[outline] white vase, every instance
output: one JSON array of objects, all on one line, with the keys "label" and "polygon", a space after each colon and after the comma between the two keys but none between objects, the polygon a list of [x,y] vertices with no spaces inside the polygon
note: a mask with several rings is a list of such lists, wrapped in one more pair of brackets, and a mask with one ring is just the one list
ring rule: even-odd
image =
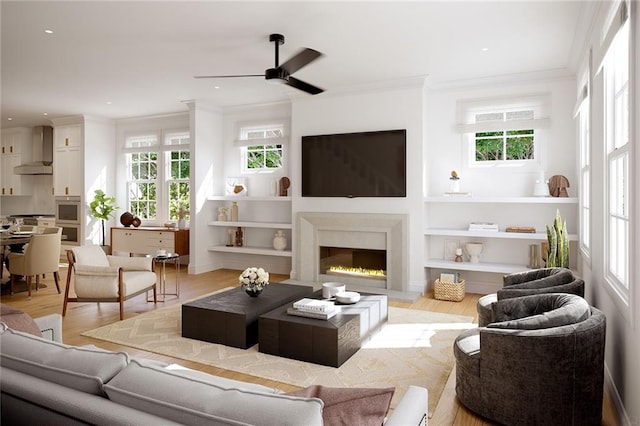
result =
[{"label": "white vase", "polygon": [[237,222],[238,220],[238,206],[237,202],[233,201],[232,203],[231,210],[231,221],[233,222]]},{"label": "white vase", "polygon": [[460,180],[458,179],[450,179],[450,192],[455,193],[461,192],[460,191]]},{"label": "white vase", "polygon": [[282,230],[278,230],[275,234],[274,238],[273,239],[273,249],[281,251],[287,248],[287,241],[286,236]]}]

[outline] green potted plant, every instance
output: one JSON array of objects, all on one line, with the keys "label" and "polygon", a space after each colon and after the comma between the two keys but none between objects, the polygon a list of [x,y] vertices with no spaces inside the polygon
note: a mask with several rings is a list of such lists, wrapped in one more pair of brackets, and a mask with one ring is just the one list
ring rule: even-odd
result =
[{"label": "green potted plant", "polygon": [[567,230],[566,221],[563,220],[558,210],[553,222],[552,227],[546,226],[548,244],[546,264],[547,267],[562,267],[569,268],[569,253],[570,249],[569,242],[569,235]]},{"label": "green potted plant", "polygon": [[98,189],[95,192],[94,200],[89,204],[93,218],[94,217],[101,220],[102,238],[102,246],[105,246],[105,221],[107,221],[119,207],[115,206],[115,197],[108,197],[103,191]]}]

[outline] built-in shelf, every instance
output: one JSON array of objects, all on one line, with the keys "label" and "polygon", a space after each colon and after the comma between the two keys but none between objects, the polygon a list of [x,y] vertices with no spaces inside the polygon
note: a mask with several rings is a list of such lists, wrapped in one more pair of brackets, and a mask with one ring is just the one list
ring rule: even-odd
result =
[{"label": "built-in shelf", "polygon": [[246,201],[257,201],[280,202],[291,202],[291,196],[260,196],[256,197],[252,196],[241,196],[221,195],[208,197],[208,200],[213,201],[235,201],[239,202]]},{"label": "built-in shelf", "polygon": [[425,262],[424,267],[451,270],[459,270],[508,274],[509,273],[521,272],[527,269],[527,265],[506,264],[483,262],[478,263],[462,262],[457,262],[438,259],[430,259]]},{"label": "built-in shelf", "polygon": [[243,247],[227,246],[220,245],[216,246],[212,246],[208,247],[208,251],[216,252],[239,253],[243,254],[264,255],[270,256],[291,257],[292,255],[291,250],[283,250],[281,251],[273,249],[256,247]]},{"label": "built-in shelf", "polygon": [[232,227],[255,228],[261,228],[284,229],[291,229],[293,224],[289,223],[267,222],[256,222],[240,221],[236,222],[228,221],[212,221],[208,223],[209,226],[226,227]]},{"label": "built-in shelf", "polygon": [[578,198],[574,197],[485,197],[463,196],[436,196],[434,197],[426,197],[423,201],[430,203],[486,203],[535,204],[578,204]]},{"label": "built-in shelf", "polygon": [[[499,231],[474,231],[454,229],[438,228],[426,228],[423,235],[442,236],[478,237],[485,238],[514,239],[533,240],[547,240],[547,233],[523,233]],[[569,234],[569,241],[578,241],[578,234]]]}]

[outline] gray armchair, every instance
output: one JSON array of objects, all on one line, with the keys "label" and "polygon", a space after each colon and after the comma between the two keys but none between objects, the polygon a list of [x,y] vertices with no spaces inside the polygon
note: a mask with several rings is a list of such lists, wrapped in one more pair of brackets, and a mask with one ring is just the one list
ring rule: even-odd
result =
[{"label": "gray armchair", "polygon": [[603,313],[592,307],[580,296],[562,293],[548,293],[500,300],[491,306],[497,322],[464,332],[454,342],[454,353],[456,360],[456,394],[461,403],[476,413],[498,423],[508,425],[600,425],[602,414],[606,320]]},{"label": "gray armchair", "polygon": [[574,275],[570,269],[557,267],[530,270],[506,275],[503,278],[503,288],[496,293],[486,295],[479,299],[477,304],[478,320],[479,326],[485,326],[492,322],[491,304],[498,300],[529,295],[549,293],[563,293],[574,294],[584,298],[584,281]]}]

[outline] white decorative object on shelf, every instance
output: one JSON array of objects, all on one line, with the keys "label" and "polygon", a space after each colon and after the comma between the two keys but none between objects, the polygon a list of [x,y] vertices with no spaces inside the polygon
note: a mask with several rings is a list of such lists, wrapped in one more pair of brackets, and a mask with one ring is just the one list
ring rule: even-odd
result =
[{"label": "white decorative object on shelf", "polygon": [[550,196],[550,194],[547,180],[545,180],[544,173],[545,172],[541,170],[539,179],[537,179],[534,188],[534,193],[533,195],[537,197],[546,197]]},{"label": "white decorative object on shelf", "polygon": [[228,213],[228,208],[223,206],[218,208],[218,221],[226,221],[228,220],[227,211]]},{"label": "white decorative object on shelf", "polygon": [[479,257],[483,250],[483,244],[481,243],[466,243],[465,247],[468,254],[470,258],[470,263],[479,263]]},{"label": "white decorative object on shelf", "polygon": [[274,236],[273,241],[273,248],[280,251],[286,249],[287,245],[287,241],[286,236],[282,230],[277,230]]},{"label": "white decorative object on shelf", "polygon": [[246,183],[244,178],[228,177],[226,180],[225,190],[225,194],[229,196],[247,196],[248,194]]},{"label": "white decorative object on shelf", "polygon": [[238,205],[236,201],[233,201],[230,209],[231,213],[231,221],[233,222],[237,222],[239,213],[238,210]]}]

